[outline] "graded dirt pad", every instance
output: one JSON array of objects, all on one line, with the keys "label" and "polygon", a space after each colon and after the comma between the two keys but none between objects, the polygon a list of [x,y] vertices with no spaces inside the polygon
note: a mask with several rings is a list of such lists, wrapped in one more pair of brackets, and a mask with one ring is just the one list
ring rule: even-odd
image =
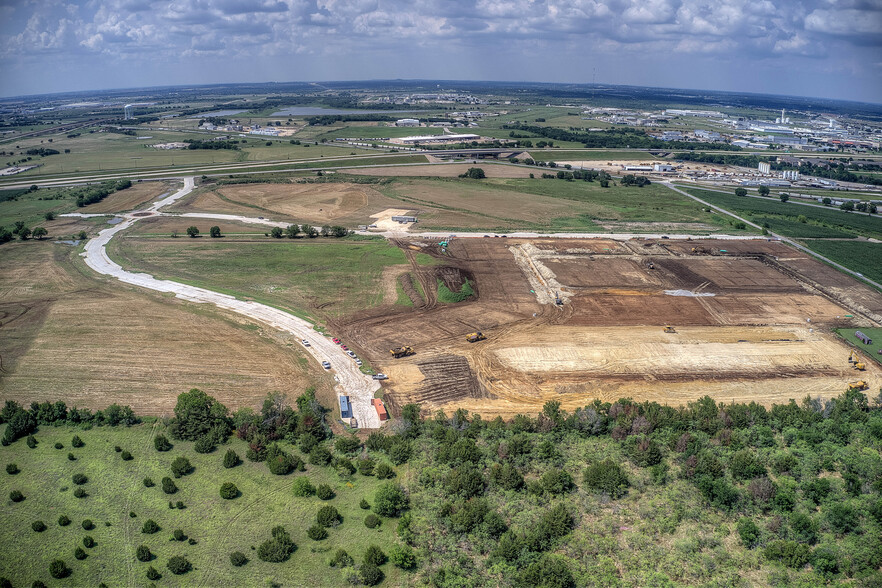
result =
[{"label": "graded dirt pad", "polygon": [[172,182],[139,182],[134,184],[129,188],[111,194],[100,202],[86,206],[77,211],[90,214],[103,213],[112,213],[129,211],[164,194],[174,192],[175,188]]},{"label": "graded dirt pad", "polygon": [[477,163],[422,165],[383,167],[379,167],[367,169],[345,169],[346,174],[377,176],[420,177],[456,177],[467,172],[471,168],[478,167],[484,170],[486,178],[528,178],[531,171],[535,171],[527,168],[496,164],[478,160]]},{"label": "graded dirt pad", "polygon": [[69,405],[101,410],[113,402],[130,405],[141,415],[171,414],[178,395],[194,386],[207,391],[233,409],[242,406],[258,407],[267,392],[279,390],[294,398],[310,385],[317,385],[328,406],[334,400],[328,388],[309,374],[296,343],[290,345],[232,316],[204,307],[86,277],[89,271],[80,267],[70,246],[16,242],[4,246],[4,257],[9,263],[0,264],[0,352],[3,370],[0,374],[0,399],[21,402],[64,400]]},{"label": "graded dirt pad", "polygon": [[[762,241],[686,241],[538,240],[455,238],[446,257],[434,246],[421,248],[443,262],[441,266],[414,267],[413,272],[424,284],[437,279],[438,272],[455,268],[474,281],[478,297],[450,306],[431,301],[425,309],[377,309],[340,320],[339,331],[356,341],[377,369],[391,376],[384,384],[393,412],[409,402],[419,402],[425,410],[467,408],[488,416],[538,412],[546,400],[559,400],[568,408],[624,397],[678,405],[709,395],[720,401],[755,401],[768,404],[808,395],[830,397],[844,392],[847,382],[865,378],[874,390],[882,383],[882,368],[875,366],[858,375],[847,365],[848,348],[830,333],[830,327],[845,324],[861,326],[862,317],[844,318],[852,311],[783,265],[783,260],[799,259],[804,269],[824,277],[826,268],[781,243]],[[563,306],[540,304],[522,268],[514,260],[511,247],[524,245],[565,289],[569,297]],[[392,360],[388,349],[398,345],[413,345],[416,355]],[[483,331],[489,340],[469,345],[464,335],[475,330]],[[864,287],[837,273],[840,290]],[[666,323],[675,326],[676,334],[663,333]]]}]

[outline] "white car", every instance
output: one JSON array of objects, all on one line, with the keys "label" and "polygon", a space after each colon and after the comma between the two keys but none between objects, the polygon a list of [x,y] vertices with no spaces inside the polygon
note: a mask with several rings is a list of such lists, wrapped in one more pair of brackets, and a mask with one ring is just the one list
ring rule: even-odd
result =
[{"label": "white car", "polygon": [[331,369],[331,366],[330,362],[326,361],[323,361],[322,364],[321,364],[324,369],[329,370]]},{"label": "white car", "polygon": [[372,376],[374,380],[384,380],[388,379],[388,376],[382,373],[379,373]]},{"label": "white car", "polygon": [[346,354],[353,358],[355,358],[355,355],[353,351],[347,349]]},{"label": "white car", "polygon": [[311,346],[308,340],[304,339],[300,342],[306,347],[310,347]]}]

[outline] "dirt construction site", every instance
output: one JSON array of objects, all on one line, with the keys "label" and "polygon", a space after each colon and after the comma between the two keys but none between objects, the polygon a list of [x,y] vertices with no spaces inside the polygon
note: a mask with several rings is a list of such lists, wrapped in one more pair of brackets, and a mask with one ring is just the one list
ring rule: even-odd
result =
[{"label": "dirt construction site", "polygon": [[[775,403],[812,396],[832,397],[843,393],[850,382],[865,381],[872,396],[882,387],[882,367],[872,359],[864,357],[865,371],[856,371],[847,361],[851,349],[831,332],[834,327],[876,326],[882,322],[882,295],[779,242],[763,240],[659,240],[455,238],[443,249],[437,241],[416,239],[398,242],[412,260],[418,252],[434,256],[438,265],[412,264],[412,272],[398,277],[414,308],[386,305],[340,319],[332,328],[390,378],[384,382],[385,398],[393,414],[408,402],[420,403],[425,411],[467,409],[488,416],[538,412],[546,401],[554,399],[570,410],[599,399],[608,402],[622,397],[678,405],[709,395],[719,401]],[[436,300],[439,283],[456,292],[467,280],[476,294],[460,303],[446,304]],[[399,345],[413,346],[415,354],[395,360],[388,350]],[[487,339],[469,344],[466,335],[480,330]]]}]

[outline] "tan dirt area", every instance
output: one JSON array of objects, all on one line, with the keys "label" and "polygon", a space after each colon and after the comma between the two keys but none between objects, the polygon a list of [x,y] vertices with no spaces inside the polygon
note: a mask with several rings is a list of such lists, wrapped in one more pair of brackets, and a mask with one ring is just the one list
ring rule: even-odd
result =
[{"label": "tan dirt area", "polygon": [[130,405],[139,414],[154,415],[171,414],[179,394],[197,386],[234,409],[241,406],[258,407],[267,392],[277,390],[294,397],[313,384],[328,405],[334,401],[331,389],[309,374],[297,342],[280,341],[274,332],[259,330],[235,317],[202,306],[93,278],[70,246],[29,242],[4,245],[4,263],[0,265],[0,399],[23,402],[64,400],[68,405],[101,410],[113,402]]},{"label": "tan dirt area", "polygon": [[139,182],[129,188],[111,194],[100,202],[80,208],[78,212],[90,214],[123,212],[132,210],[144,203],[164,194],[174,192],[176,188],[173,182]]}]

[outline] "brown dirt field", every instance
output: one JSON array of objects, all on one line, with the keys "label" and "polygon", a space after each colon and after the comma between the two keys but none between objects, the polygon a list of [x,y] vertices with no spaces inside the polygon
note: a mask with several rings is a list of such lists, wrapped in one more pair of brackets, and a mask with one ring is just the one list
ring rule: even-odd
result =
[{"label": "brown dirt field", "polygon": [[179,393],[198,386],[234,409],[241,406],[258,407],[267,392],[277,390],[296,397],[309,385],[317,385],[320,395],[329,406],[334,402],[333,393],[325,378],[311,374],[298,346],[279,339],[278,335],[239,323],[234,315],[226,316],[205,307],[92,278],[88,269],[81,266],[74,250],[68,246],[29,242],[4,245],[5,264],[0,264],[0,354],[3,370],[0,374],[0,399],[23,402],[64,400],[68,405],[100,409],[114,402],[131,405],[139,414],[171,414]]},{"label": "brown dirt field", "polygon": [[351,169],[341,173],[357,175],[411,177],[456,177],[467,172],[469,168],[478,167],[484,170],[486,177],[493,178],[528,178],[531,170],[524,168],[479,161],[478,163],[401,166],[387,167],[379,167],[367,169]]},{"label": "brown dirt field", "polygon": [[[784,244],[761,241],[737,242],[640,242],[537,240],[532,243],[549,256],[541,259],[574,294],[562,308],[539,303],[509,248],[522,242],[514,239],[455,239],[443,266],[413,267],[413,272],[426,288],[446,265],[474,278],[479,298],[454,305],[429,304],[425,309],[377,309],[341,320],[336,330],[356,343],[377,368],[391,377],[383,386],[393,408],[417,401],[425,410],[467,408],[488,416],[537,412],[548,399],[560,400],[567,408],[624,397],[679,405],[708,394],[720,401],[782,402],[809,394],[829,397],[840,394],[856,375],[845,362],[849,349],[829,332],[830,327],[845,324],[860,325],[861,318],[845,319],[850,310],[789,273],[778,270],[780,260],[800,256]],[[683,288],[715,293],[713,297],[668,296],[663,291]],[[401,344],[414,346],[415,356],[393,360],[387,350]],[[876,388],[882,383],[882,368],[875,366],[859,376]],[[489,341],[467,344],[465,334],[482,329]],[[854,287],[857,283],[839,274],[839,287]],[[662,333],[662,326],[669,323],[678,328],[676,335]],[[690,253],[695,245],[704,246],[714,255]],[[424,247],[423,251],[440,257],[437,247]],[[654,261],[656,270],[647,269],[647,259]],[[806,267],[820,263],[805,259]]]},{"label": "brown dirt field", "polygon": [[91,214],[100,213],[110,213],[123,212],[135,209],[140,205],[150,201],[163,194],[172,192],[176,186],[170,182],[148,182],[137,182],[130,188],[111,194],[100,202],[80,208],[80,212]]}]

